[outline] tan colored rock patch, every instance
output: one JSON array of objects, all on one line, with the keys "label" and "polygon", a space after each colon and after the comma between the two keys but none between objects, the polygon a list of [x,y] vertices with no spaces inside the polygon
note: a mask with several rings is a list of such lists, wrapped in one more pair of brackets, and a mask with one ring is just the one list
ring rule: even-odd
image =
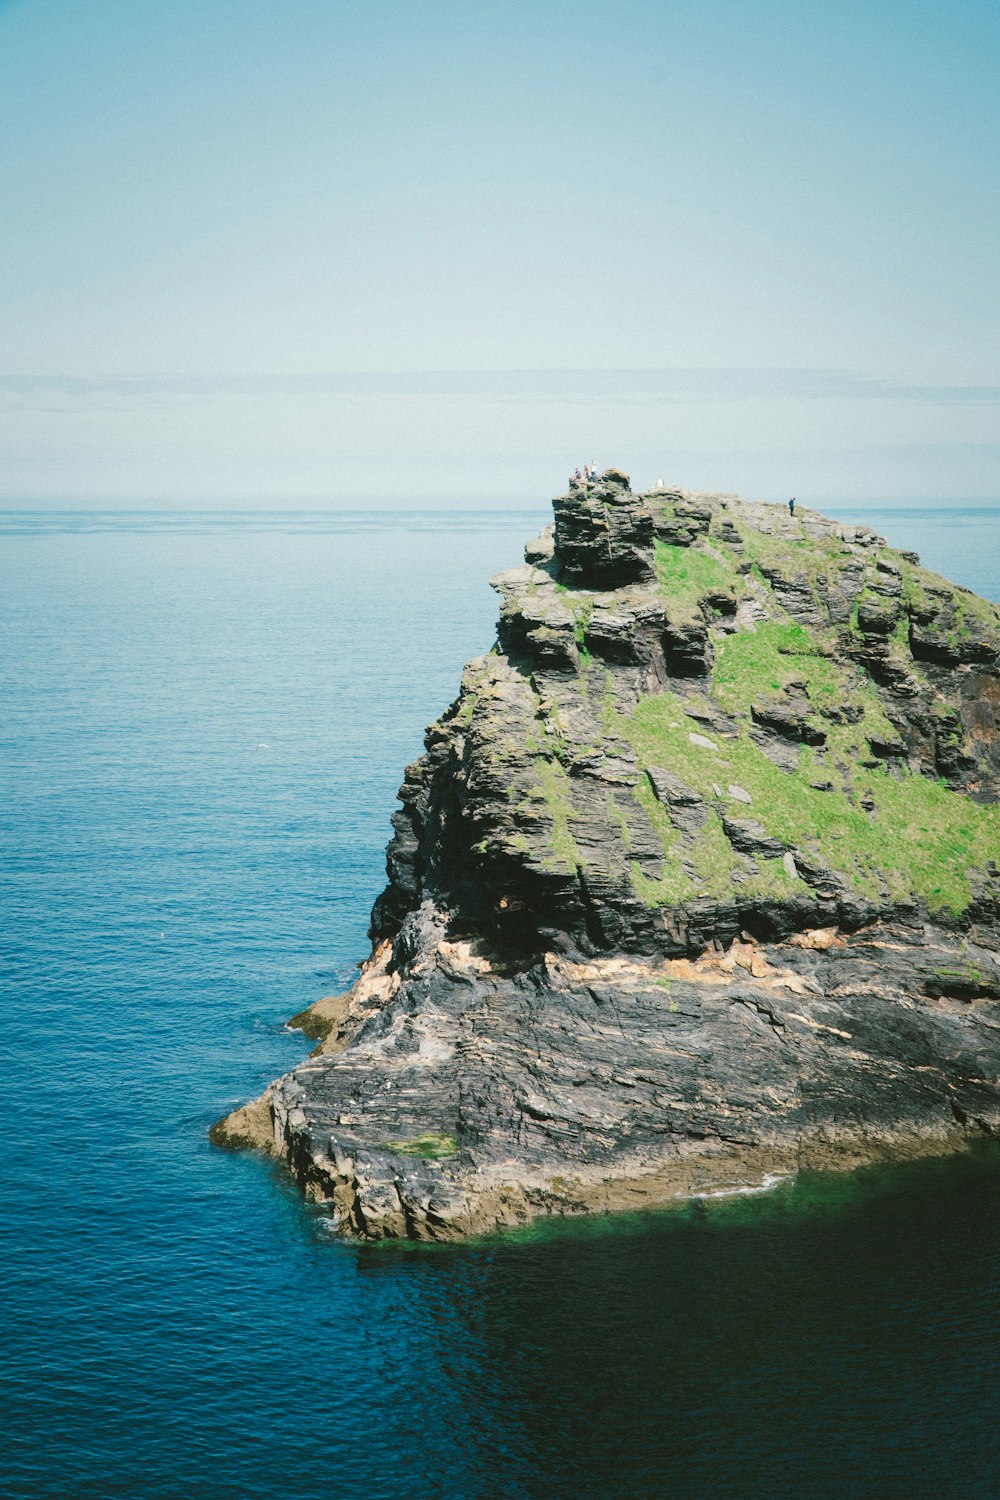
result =
[{"label": "tan colored rock patch", "polygon": [[833,947],[841,947],[845,945],[845,940],[839,934],[837,928],[833,927],[810,929],[793,934],[788,940],[790,945],[809,950],[820,951],[825,951]]},{"label": "tan colored rock patch", "polygon": [[275,1142],[271,1103],[277,1084],[272,1084],[263,1095],[232,1112],[211,1127],[209,1137],[213,1144],[231,1149],[256,1149],[275,1155],[282,1154]]}]

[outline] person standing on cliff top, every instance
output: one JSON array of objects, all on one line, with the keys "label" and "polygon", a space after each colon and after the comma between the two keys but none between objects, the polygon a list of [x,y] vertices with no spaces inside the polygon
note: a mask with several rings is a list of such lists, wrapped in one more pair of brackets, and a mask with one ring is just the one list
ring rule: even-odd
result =
[{"label": "person standing on cliff top", "polygon": [[794,517],[796,501],[795,497],[792,497],[788,502],[788,506],[791,516]]}]

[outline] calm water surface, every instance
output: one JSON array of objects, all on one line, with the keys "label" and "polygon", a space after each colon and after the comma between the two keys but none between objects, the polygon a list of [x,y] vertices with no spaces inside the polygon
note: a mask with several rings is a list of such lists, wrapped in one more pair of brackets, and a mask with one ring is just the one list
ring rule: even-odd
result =
[{"label": "calm water surface", "polygon": [[[0,1494],[18,1497],[163,1497],[167,1500],[348,1497],[1000,1496],[1000,1169],[991,1154],[785,1186],[769,1196],[539,1231],[463,1248],[377,1249],[340,1244],[268,1163],[214,1151],[204,1136],[209,1122],[301,1058],[309,1045],[282,1024],[301,1005],[350,981],[381,875],[395,788],[428,723],[455,694],[463,660],[491,644],[496,601],[484,583],[546,518],[541,512],[472,515],[8,514],[0,516],[0,968],[5,1065]],[[962,582],[1000,599],[1000,508],[876,512],[840,507]]]}]

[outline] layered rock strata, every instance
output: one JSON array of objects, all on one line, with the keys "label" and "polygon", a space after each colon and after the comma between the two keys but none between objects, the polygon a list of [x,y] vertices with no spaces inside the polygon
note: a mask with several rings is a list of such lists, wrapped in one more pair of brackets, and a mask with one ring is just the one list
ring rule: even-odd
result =
[{"label": "layered rock strata", "polygon": [[283,1157],[309,1196],[327,1203],[343,1231],[367,1237],[453,1238],[544,1214],[660,1203],[682,1193],[723,1191],[808,1165],[837,1167],[893,1153],[947,1149],[1000,1126],[1000,615],[993,605],[935,575],[867,529],[724,495],[631,491],[627,476],[614,469],[556,499],[554,524],[525,549],[526,562],[492,580],[502,599],[495,649],[466,667],[458,699],[427,732],[425,754],[407,770],[387,859],[389,881],[371,916],[372,954],[350,994],[322,1001],[297,1020],[322,1040],[312,1057],[214,1129],[221,1143],[258,1145]]}]

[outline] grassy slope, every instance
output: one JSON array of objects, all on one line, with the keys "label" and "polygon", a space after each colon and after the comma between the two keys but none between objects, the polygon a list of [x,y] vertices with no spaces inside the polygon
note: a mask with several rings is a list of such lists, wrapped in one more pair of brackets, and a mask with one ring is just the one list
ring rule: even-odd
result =
[{"label": "grassy slope", "polygon": [[[863,894],[921,898],[931,910],[962,911],[970,902],[969,869],[982,866],[1000,850],[1000,808],[980,806],[929,778],[859,764],[870,757],[868,734],[893,735],[873,685],[857,669],[836,660],[833,641],[787,620],[772,599],[773,619],[753,630],[719,640],[711,695],[734,719],[738,732],[728,739],[713,735],[717,751],[694,745],[688,736],[699,728],[684,714],[685,702],[671,694],[649,695],[615,727],[630,739],[643,765],[664,765],[679,774],[716,809],[759,820],[770,832],[839,872]],[[802,747],[795,772],[777,769],[750,738],[750,702],[779,698],[791,677],[803,681],[814,709],[851,705],[862,715],[856,724],[837,724],[817,714],[813,719],[828,735],[822,751]],[[633,872],[637,891],[647,903],[674,902],[702,891],[724,896],[730,889],[733,855],[714,810],[691,860],[698,878],[693,882],[682,867],[675,830],[648,790],[640,796],[664,842],[665,878],[657,883]],[[738,595],[743,581],[735,568],[699,549],[657,544],[657,571],[670,601],[693,612],[702,593],[724,589]],[[749,532],[747,552],[752,562],[794,564],[813,581],[835,567],[844,550],[838,542],[791,542]],[[773,892],[792,884],[779,861],[762,861],[761,886]],[[730,783],[743,787],[753,798],[750,808],[728,798]],[[831,790],[816,790],[812,781],[832,781]]]},{"label": "grassy slope", "polygon": [[[609,698],[602,716],[606,733],[631,742],[642,766],[661,765],[674,771],[706,799],[710,810],[694,850],[682,850],[680,837],[644,779],[635,792],[663,845],[663,877],[654,881],[632,865],[634,889],[648,905],[672,904],[697,895],[729,896],[738,861],[722,827],[722,814],[757,820],[772,834],[837,872],[864,896],[920,899],[932,910],[962,912],[971,900],[969,873],[1000,853],[1000,807],[982,807],[937,781],[872,762],[868,736],[895,737],[871,680],[839,654],[836,630],[809,630],[787,618],[766,581],[770,569],[799,578],[819,595],[852,552],[840,539],[768,534],[742,527],[750,580],[730,555],[702,541],[685,548],[656,540],[656,575],[673,618],[696,618],[706,594],[739,600],[754,586],[768,589],[769,620],[718,640],[710,696],[735,722],[734,736],[713,735],[716,751],[693,744],[689,736],[701,728],[684,713],[690,702],[668,692],[645,696],[632,715],[619,716]],[[794,772],[778,769],[751,739],[750,704],[782,699],[791,680],[803,683],[811,707],[810,720],[827,735],[823,748],[801,747]],[[537,782],[532,791],[550,821],[551,852],[545,867],[554,872],[572,872],[580,858],[571,830],[568,783],[556,744],[534,744]],[[906,597],[924,599],[926,586],[948,589],[955,601],[958,622],[983,629],[1000,618],[996,607],[901,558],[892,548],[884,555],[900,565]],[[779,895],[795,885],[780,859],[759,859],[760,874],[740,887],[745,894]],[[585,671],[591,662],[583,642],[594,598],[587,596],[574,611]],[[910,661],[904,618],[890,645]],[[855,724],[836,723],[820,710],[853,709]],[[749,806],[729,796],[730,783],[743,788],[753,799]]]}]

